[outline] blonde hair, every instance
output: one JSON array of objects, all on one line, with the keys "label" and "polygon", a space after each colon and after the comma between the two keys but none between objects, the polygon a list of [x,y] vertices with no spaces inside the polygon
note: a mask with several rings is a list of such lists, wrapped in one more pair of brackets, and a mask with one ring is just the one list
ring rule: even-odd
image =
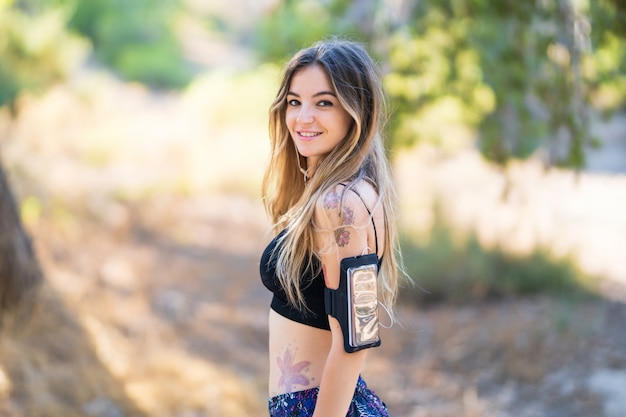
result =
[{"label": "blonde hair", "polygon": [[[397,292],[398,265],[401,260],[397,236],[396,217],[396,197],[389,165],[385,152],[381,133],[386,117],[385,99],[380,75],[373,61],[361,44],[337,39],[319,42],[300,51],[287,63],[277,95],[270,108],[269,133],[272,151],[269,164],[264,176],[262,188],[265,207],[274,225],[275,232],[285,230],[273,256],[276,260],[276,274],[291,304],[303,310],[308,310],[300,290],[303,271],[314,266],[313,260],[315,245],[314,235],[315,227],[313,220],[317,202],[340,183],[348,183],[346,190],[361,180],[366,180],[374,186],[384,213],[384,248],[379,276],[381,282],[379,298],[392,315]],[[286,125],[287,96],[292,78],[298,71],[313,65],[319,65],[325,70],[341,104],[354,120],[346,136],[316,167],[315,175],[306,183],[300,167],[306,166],[306,160],[297,151]]]}]

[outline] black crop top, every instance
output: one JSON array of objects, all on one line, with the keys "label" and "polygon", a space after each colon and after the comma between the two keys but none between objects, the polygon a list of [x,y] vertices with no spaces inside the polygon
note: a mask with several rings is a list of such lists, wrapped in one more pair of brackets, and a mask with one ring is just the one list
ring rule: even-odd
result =
[{"label": "black crop top", "polygon": [[[271,303],[271,308],[282,316],[303,324],[322,329],[330,330],[328,319],[325,313],[324,296],[324,292],[325,284],[323,275],[319,266],[319,260],[313,256],[313,264],[302,273],[302,285],[301,290],[307,306],[310,311],[300,311],[297,307],[293,306],[288,302],[286,292],[280,283],[276,274],[276,259],[271,256],[277,245],[280,238],[284,233],[283,231],[273,239],[265,249],[261,257],[260,268],[260,273],[263,284],[274,294]],[[316,275],[313,271],[319,271]]]},{"label": "black crop top", "polygon": [[[294,321],[316,328],[330,330],[328,318],[325,312],[324,293],[325,284],[318,258],[313,257],[313,264],[303,272],[301,289],[307,308],[311,311],[301,310],[291,305],[287,299],[286,293],[280,283],[276,274],[276,258],[271,256],[285,231],[281,231],[268,245],[263,252],[260,262],[260,275],[263,283],[273,294],[271,309],[283,316]],[[376,246],[376,253],[378,253],[378,240],[373,216],[372,221]],[[365,205],[367,212],[371,214],[370,210]],[[378,261],[379,268],[383,258]]]}]

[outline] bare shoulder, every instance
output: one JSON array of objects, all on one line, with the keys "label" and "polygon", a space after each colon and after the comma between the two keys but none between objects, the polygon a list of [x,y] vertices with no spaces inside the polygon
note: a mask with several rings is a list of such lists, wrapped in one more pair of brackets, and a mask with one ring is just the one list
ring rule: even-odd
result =
[{"label": "bare shoulder", "polygon": [[350,190],[352,194],[356,194],[361,203],[365,205],[368,211],[372,212],[376,211],[379,201],[379,195],[374,185],[368,181],[360,180]]},{"label": "bare shoulder", "polygon": [[328,226],[352,226],[362,224],[368,221],[377,209],[378,203],[378,194],[373,185],[366,181],[359,181],[349,186],[343,183],[337,184],[319,197],[316,206],[316,218]]},{"label": "bare shoulder", "polygon": [[375,187],[365,181],[359,181],[350,185],[344,184],[337,184],[319,196],[315,206],[316,244],[319,254],[335,253],[338,259],[362,254],[365,249],[382,247],[382,243],[375,232],[375,228],[384,227],[383,212]]}]

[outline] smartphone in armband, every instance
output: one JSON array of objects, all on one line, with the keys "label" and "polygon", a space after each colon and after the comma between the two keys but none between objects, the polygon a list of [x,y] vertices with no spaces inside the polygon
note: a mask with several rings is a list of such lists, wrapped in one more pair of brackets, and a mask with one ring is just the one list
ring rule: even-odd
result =
[{"label": "smartphone in armband", "polygon": [[326,289],[326,307],[327,313],[334,317],[339,321],[344,338],[344,349],[350,353],[366,348],[379,346],[381,342],[379,332],[377,281],[378,269],[378,258],[376,254],[371,254],[342,259],[340,266],[340,284],[337,290]]}]

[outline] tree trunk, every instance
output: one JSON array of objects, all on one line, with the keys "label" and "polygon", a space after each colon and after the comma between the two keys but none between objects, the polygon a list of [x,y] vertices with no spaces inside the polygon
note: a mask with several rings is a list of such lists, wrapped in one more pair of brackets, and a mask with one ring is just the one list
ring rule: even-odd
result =
[{"label": "tree trunk", "polygon": [[21,316],[32,307],[37,287],[42,280],[42,273],[31,244],[30,239],[24,229],[16,207],[16,203],[3,169],[0,162],[0,325],[4,324],[11,313],[14,317]]}]

